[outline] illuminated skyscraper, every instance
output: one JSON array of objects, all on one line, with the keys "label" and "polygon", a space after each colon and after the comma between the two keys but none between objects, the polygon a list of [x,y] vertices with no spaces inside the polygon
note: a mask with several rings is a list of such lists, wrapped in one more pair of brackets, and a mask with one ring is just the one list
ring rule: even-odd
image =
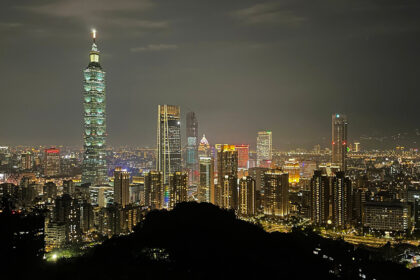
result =
[{"label": "illuminated skyscraper", "polygon": [[52,176],[56,176],[59,175],[60,171],[60,153],[59,149],[53,148],[49,148],[51,149],[45,149],[44,160],[44,175],[48,177]]},{"label": "illuminated skyscraper", "polygon": [[351,219],[352,205],[351,182],[349,178],[345,177],[345,173],[341,171],[329,172],[328,169],[322,169],[320,170],[315,170],[311,183],[311,219],[314,224],[321,225],[331,224],[337,227],[344,228],[350,225]]},{"label": "illuminated skyscraper", "polygon": [[347,125],[348,125],[346,116],[342,114],[333,114],[332,117],[332,163],[337,166],[339,166],[342,171],[346,171],[346,166],[347,144]]},{"label": "illuminated skyscraper", "polygon": [[215,190],[214,189],[214,161],[212,157],[200,156],[199,162],[200,166],[200,183],[198,187],[198,198],[199,202],[206,202],[215,203],[214,194]]},{"label": "illuminated skyscraper", "polygon": [[288,173],[284,173],[279,170],[270,170],[265,172],[264,179],[264,215],[283,216],[287,216],[289,213],[289,184]]},{"label": "illuminated skyscraper", "polygon": [[330,217],[329,209],[330,207],[330,178],[325,174],[323,174],[321,170],[315,170],[313,176],[311,180],[311,220],[313,224],[320,225],[326,225]]},{"label": "illuminated skyscraper", "polygon": [[[175,172],[180,172],[182,168],[181,165],[181,136],[180,129],[181,125],[180,120],[180,107],[172,105],[158,105],[157,144],[157,170],[162,172],[163,176],[163,184],[169,184],[169,174]],[[165,198],[165,203],[169,202],[169,196]]]},{"label": "illuminated skyscraper", "polygon": [[197,185],[199,179],[198,160],[198,122],[196,116],[194,112],[188,112],[186,116],[186,137],[187,141],[186,154],[186,168],[188,169],[189,177],[189,184]]},{"label": "illuminated skyscraper", "polygon": [[116,168],[114,172],[114,203],[121,205],[124,209],[129,203],[129,182],[130,176],[129,172],[125,171],[120,168]]},{"label": "illuminated skyscraper", "polygon": [[234,208],[237,204],[237,182],[238,160],[238,153],[235,149],[235,145],[221,145],[218,154],[218,158],[217,162],[218,168],[218,183],[215,194],[215,201],[216,205],[226,208]]},{"label": "illuminated skyscraper", "polygon": [[25,153],[24,152],[21,156],[21,168],[24,170],[28,170],[32,169],[32,160],[33,162],[32,154],[29,152]]},{"label": "illuminated skyscraper", "polygon": [[238,214],[244,216],[251,216],[256,214],[256,182],[252,177],[248,176],[249,177],[244,177],[240,179],[239,183],[238,208]]},{"label": "illuminated skyscraper", "polygon": [[204,156],[202,157],[207,157],[211,155],[211,148],[208,141],[205,136],[204,134],[199,144],[198,149],[198,155],[199,157]]},{"label": "illuminated skyscraper", "polygon": [[245,144],[240,144],[242,145],[235,145],[235,148],[238,152],[238,168],[248,169],[249,151],[249,145]]},{"label": "illuminated skyscraper", "polygon": [[349,178],[345,176],[345,172],[337,172],[335,177],[333,179],[333,184],[332,188],[333,192],[333,216],[333,224],[338,227],[344,228],[349,226],[351,221],[352,204],[351,187],[351,182]]},{"label": "illuminated skyscraper", "polygon": [[182,172],[174,172],[169,175],[170,187],[170,207],[172,210],[177,203],[178,203],[187,201],[188,197],[188,177],[186,173]]},{"label": "illuminated skyscraper", "polygon": [[269,167],[272,159],[272,132],[270,131],[260,131],[258,132],[257,141],[257,166],[265,167]]},{"label": "illuminated skyscraper", "polygon": [[106,107],[105,74],[99,62],[100,55],[96,43],[96,32],[93,30],[93,42],[89,57],[90,59],[88,66],[83,72],[84,76],[83,101],[84,120],[83,121],[84,149],[82,171],[82,183],[89,183],[94,186],[107,183],[107,168],[105,146],[106,148]]},{"label": "illuminated skyscraper", "polygon": [[162,209],[163,207],[163,192],[162,177],[162,173],[157,171],[151,171],[145,175],[145,182],[144,180],[145,188],[144,192],[145,198],[145,205],[150,207],[152,209]]}]

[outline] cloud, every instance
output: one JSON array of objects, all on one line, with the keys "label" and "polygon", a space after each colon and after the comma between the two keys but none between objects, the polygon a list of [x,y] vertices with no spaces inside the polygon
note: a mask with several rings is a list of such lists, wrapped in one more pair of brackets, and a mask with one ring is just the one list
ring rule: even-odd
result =
[{"label": "cloud", "polygon": [[36,12],[52,16],[60,17],[79,18],[88,19],[93,16],[107,12],[113,12],[147,10],[154,6],[150,0],[127,0],[123,1],[107,0],[60,0],[58,1],[54,1],[44,5],[33,6],[27,9]]},{"label": "cloud", "polygon": [[20,27],[24,24],[17,22],[0,22],[0,28],[8,29]]},{"label": "cloud", "polygon": [[150,44],[150,45],[142,47],[135,47],[130,49],[131,52],[135,53],[139,52],[158,51],[162,51],[173,50],[178,49],[178,46],[174,44]]},{"label": "cloud", "polygon": [[297,15],[291,11],[284,9],[279,3],[273,2],[268,3],[258,4],[247,8],[234,11],[231,15],[234,18],[244,24],[250,25],[263,24],[277,24],[294,27],[298,26],[304,22],[305,18]]},{"label": "cloud", "polygon": [[143,20],[132,18],[118,18],[108,21],[108,23],[116,26],[125,27],[129,27],[147,29],[154,29],[167,28],[170,24],[166,21],[159,21]]}]

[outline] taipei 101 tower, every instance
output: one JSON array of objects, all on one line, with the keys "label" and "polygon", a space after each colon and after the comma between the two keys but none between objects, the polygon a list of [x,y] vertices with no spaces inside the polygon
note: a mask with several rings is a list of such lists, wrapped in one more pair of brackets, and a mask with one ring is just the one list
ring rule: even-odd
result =
[{"label": "taipei 101 tower", "polygon": [[87,67],[83,72],[84,77],[83,88],[83,136],[84,144],[83,149],[82,183],[89,183],[92,185],[98,185],[107,183],[107,171],[106,154],[105,150],[107,133],[106,132],[106,100],[105,73],[100,64],[100,53],[96,44],[96,30],[92,31],[93,42],[89,57],[89,63]]}]

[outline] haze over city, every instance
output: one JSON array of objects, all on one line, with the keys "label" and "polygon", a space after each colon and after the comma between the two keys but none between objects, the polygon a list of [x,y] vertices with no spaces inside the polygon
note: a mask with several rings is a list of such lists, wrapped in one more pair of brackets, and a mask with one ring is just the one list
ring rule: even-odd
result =
[{"label": "haze over city", "polygon": [[196,111],[200,124],[200,134],[205,133],[211,143],[255,143],[255,130],[271,129],[273,133],[273,146],[283,150],[298,146],[311,147],[316,144],[329,145],[330,117],[334,112],[345,112],[349,120],[349,138],[357,141],[362,135],[384,137],[403,132],[413,133],[418,126],[417,121],[419,63],[420,29],[419,4],[415,1],[237,1],[212,1],[211,5],[206,1],[88,1],[70,0],[48,1],[6,1],[0,3],[0,68],[2,100],[3,107],[0,116],[4,120],[0,137],[1,143],[10,144],[81,145],[81,69],[85,68],[90,39],[89,32],[94,26],[98,31],[103,66],[107,74],[108,145],[155,146],[157,104],[179,104],[184,117],[188,110]]}]

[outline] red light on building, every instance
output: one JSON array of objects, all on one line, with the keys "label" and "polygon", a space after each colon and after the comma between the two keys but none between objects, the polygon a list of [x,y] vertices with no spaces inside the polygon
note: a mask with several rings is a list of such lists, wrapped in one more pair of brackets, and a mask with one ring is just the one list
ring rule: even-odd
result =
[{"label": "red light on building", "polygon": [[47,149],[44,151],[48,154],[58,154],[59,153],[59,149],[58,149],[50,148],[52,149]]}]

